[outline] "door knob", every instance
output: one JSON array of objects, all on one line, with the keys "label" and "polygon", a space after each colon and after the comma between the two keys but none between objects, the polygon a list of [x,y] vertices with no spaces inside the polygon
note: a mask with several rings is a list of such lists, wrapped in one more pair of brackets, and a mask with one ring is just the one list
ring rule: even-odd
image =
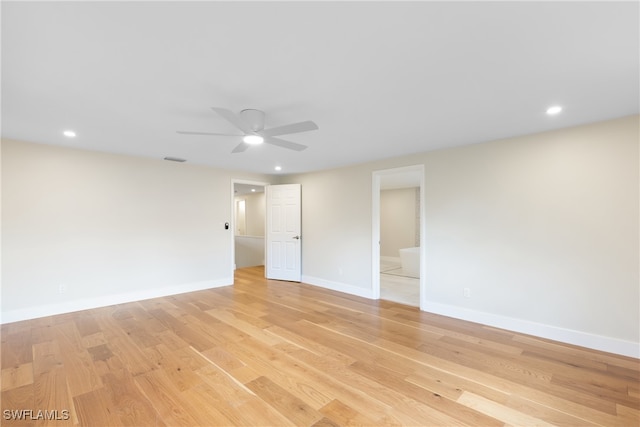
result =
[{"label": "door knob", "polygon": [[298,240],[301,238],[299,237],[301,236],[297,235],[292,238]]}]

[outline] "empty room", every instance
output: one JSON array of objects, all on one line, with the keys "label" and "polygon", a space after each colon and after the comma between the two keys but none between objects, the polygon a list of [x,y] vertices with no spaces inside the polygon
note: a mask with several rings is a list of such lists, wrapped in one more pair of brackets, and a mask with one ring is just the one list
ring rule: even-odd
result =
[{"label": "empty room", "polygon": [[640,6],[639,2],[222,1],[36,2],[1,1],[0,261],[0,424],[8,426],[534,426],[637,426],[640,422]]}]

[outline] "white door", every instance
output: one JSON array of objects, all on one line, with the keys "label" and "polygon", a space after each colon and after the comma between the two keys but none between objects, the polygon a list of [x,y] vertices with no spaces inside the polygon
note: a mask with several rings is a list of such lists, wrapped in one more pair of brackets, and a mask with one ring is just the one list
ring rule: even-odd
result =
[{"label": "white door", "polygon": [[266,218],[267,226],[266,277],[269,279],[295,281],[301,281],[301,184],[288,184],[286,185],[271,185],[266,187],[266,201],[267,207]]}]

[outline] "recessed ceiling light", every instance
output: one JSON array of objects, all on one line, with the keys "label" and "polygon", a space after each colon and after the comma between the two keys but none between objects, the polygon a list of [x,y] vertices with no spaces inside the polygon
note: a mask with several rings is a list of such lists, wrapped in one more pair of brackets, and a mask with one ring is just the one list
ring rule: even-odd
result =
[{"label": "recessed ceiling light", "polygon": [[282,167],[280,166],[275,166],[274,170],[275,169],[277,171],[281,171],[282,169]]},{"label": "recessed ceiling light", "polygon": [[76,133],[74,131],[70,130],[66,130],[63,132],[64,136],[71,138],[76,137]]},{"label": "recessed ceiling light", "polygon": [[243,137],[243,141],[248,144],[253,145],[258,145],[263,143],[264,142],[264,138],[262,136],[258,135],[250,134],[252,135],[247,135]]},{"label": "recessed ceiling light", "polygon": [[252,187],[251,192],[256,192],[256,190],[257,189],[253,188]]},{"label": "recessed ceiling light", "polygon": [[552,106],[547,109],[546,112],[549,115],[554,115],[559,114],[562,110],[563,108],[560,106]]}]

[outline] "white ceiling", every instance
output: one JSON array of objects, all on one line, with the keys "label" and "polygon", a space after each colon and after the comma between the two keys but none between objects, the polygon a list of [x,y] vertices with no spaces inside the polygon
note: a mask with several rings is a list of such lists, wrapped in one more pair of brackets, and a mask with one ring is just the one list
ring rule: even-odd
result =
[{"label": "white ceiling", "polygon": [[246,184],[238,183],[234,183],[234,192],[236,196],[239,196],[248,194],[259,193],[264,193],[264,186],[260,185]]},{"label": "white ceiling", "polygon": [[[315,170],[566,127],[639,113],[639,2],[268,2],[2,2],[2,136],[13,139],[158,158],[173,156],[221,168],[285,174]],[[266,128],[313,119],[321,129],[282,138],[310,146],[306,151],[296,152],[264,144],[237,155],[230,153],[238,142],[234,138],[178,135],[175,130],[233,133],[233,128],[210,109],[214,105],[234,110],[256,108],[266,111]],[[564,105],[562,115],[546,117],[545,109],[552,104]],[[71,140],[61,135],[69,127],[79,135]],[[283,166],[282,172],[273,171],[276,164]]]}]

